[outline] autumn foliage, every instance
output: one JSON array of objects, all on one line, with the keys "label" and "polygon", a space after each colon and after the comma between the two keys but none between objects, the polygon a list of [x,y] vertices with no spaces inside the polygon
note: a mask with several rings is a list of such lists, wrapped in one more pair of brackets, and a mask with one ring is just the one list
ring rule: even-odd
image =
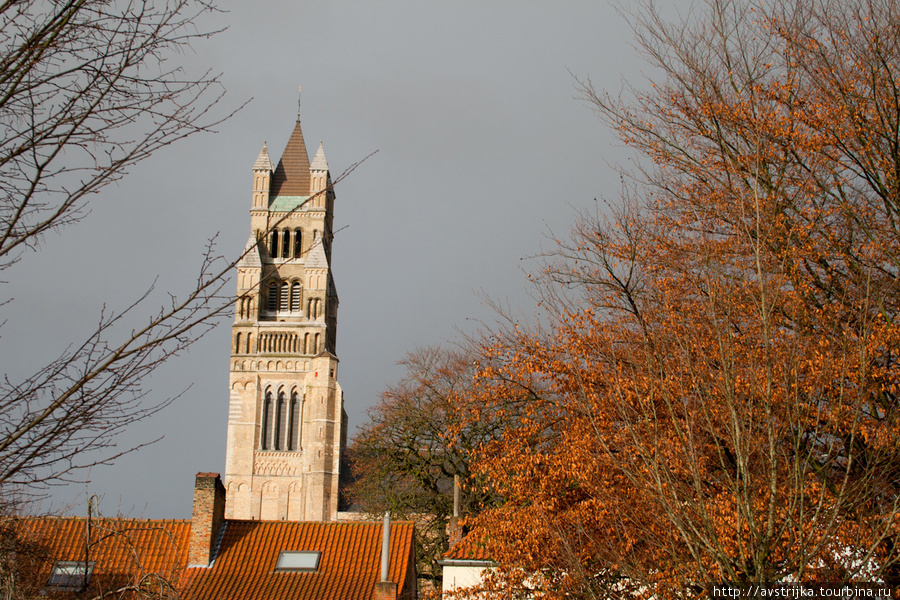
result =
[{"label": "autumn foliage", "polygon": [[[399,364],[407,370],[404,378],[384,391],[379,404],[369,411],[370,421],[357,432],[349,449],[350,465],[354,480],[346,492],[356,509],[378,516],[389,510],[395,518],[411,519],[416,523],[416,547],[417,571],[422,591],[440,590],[442,569],[438,563],[448,548],[454,499],[454,479],[464,482],[473,481],[469,467],[472,451],[498,436],[502,424],[495,419],[467,420],[457,409],[470,391],[477,368],[474,357],[464,349],[433,346],[411,351]],[[469,484],[460,495],[459,514],[477,514],[491,498],[490,491]]]},{"label": "autumn foliage", "polygon": [[625,142],[647,159],[642,169],[628,173],[625,196],[612,209],[581,217],[570,241],[560,241],[537,282],[545,312],[544,325],[520,323],[491,338],[475,389],[457,407],[467,420],[499,419],[508,424],[502,437],[483,445],[473,468],[504,501],[473,519],[474,533],[500,565],[485,586],[501,596],[596,597],[627,595],[666,597],[700,595],[712,581],[896,581],[900,534],[900,326],[900,6],[889,0],[774,0],[760,4],[709,0],[702,11],[672,26],[651,9],[634,16],[640,46],[658,75],[649,91],[630,90],[615,99],[583,83],[582,92]]}]

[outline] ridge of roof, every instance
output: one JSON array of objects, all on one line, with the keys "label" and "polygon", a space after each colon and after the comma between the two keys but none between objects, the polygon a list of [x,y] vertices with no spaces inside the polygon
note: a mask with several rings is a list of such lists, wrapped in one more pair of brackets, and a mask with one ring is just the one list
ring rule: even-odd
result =
[{"label": "ridge of roof", "polygon": [[300,120],[298,119],[279,162],[273,174],[270,186],[270,198],[281,196],[308,196],[310,191],[310,164],[307,151],[303,137]]},{"label": "ridge of roof", "polygon": [[[172,518],[152,519],[133,517],[91,517],[89,520],[93,523],[132,523],[151,524],[166,523],[191,523],[191,519],[176,519]],[[19,516],[5,517],[0,520],[0,524],[4,524],[42,521],[51,522],[68,521],[79,522],[88,521],[87,517],[68,515],[47,515],[45,516]]]}]

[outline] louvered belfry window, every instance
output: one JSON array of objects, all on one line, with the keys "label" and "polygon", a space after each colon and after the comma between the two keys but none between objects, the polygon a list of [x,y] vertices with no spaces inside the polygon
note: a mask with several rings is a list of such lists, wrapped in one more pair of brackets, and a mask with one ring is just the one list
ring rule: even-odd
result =
[{"label": "louvered belfry window", "polygon": [[279,288],[277,283],[271,283],[268,288],[267,308],[271,312],[275,312],[278,307],[278,290]]},{"label": "louvered belfry window", "polygon": [[301,297],[301,286],[299,282],[293,282],[291,287],[290,304],[290,311],[298,311],[302,308],[300,307]]}]

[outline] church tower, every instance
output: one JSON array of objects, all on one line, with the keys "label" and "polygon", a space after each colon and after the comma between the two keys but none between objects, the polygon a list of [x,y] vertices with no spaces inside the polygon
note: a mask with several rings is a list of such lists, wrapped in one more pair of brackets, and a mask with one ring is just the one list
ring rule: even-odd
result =
[{"label": "church tower", "polygon": [[337,381],[336,333],[338,300],[331,269],[331,251],[334,196],[327,162],[321,143],[310,164],[298,114],[296,125],[274,170],[265,144],[252,167],[253,187],[250,214],[251,234],[237,269],[237,300],[231,343],[230,393],[225,478],[227,493],[226,518],[235,519],[330,521],[336,519],[340,457],[346,442],[346,421],[341,388]]}]

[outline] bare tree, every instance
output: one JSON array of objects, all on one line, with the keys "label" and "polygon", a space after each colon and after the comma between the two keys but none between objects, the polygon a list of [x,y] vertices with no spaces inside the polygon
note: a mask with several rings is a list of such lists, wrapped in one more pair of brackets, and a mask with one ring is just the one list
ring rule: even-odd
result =
[{"label": "bare tree", "polygon": [[[184,72],[175,58],[197,40],[216,33],[200,29],[201,16],[216,9],[203,0],[7,0],[0,2],[0,269],[8,268],[34,250],[45,233],[76,223],[85,216],[91,196],[124,176],[133,165],[178,140],[211,129],[231,115],[216,108],[224,92],[217,75],[207,72],[194,76]],[[167,402],[143,405],[141,382],[162,361],[177,354],[210,329],[231,303],[221,291],[230,270],[210,242],[202,259],[195,288],[169,302],[138,327],[125,322],[150,292],[121,312],[101,311],[96,328],[86,339],[72,344],[62,355],[30,376],[6,374],[0,384],[0,483],[7,492],[13,483],[33,487],[66,480],[81,467],[111,459],[117,453],[85,454],[88,450],[111,449],[114,438],[124,427],[159,410]]]},{"label": "bare tree", "polygon": [[21,257],[22,248],[33,247],[41,234],[81,219],[89,196],[123,176],[133,165],[175,141],[201,131],[208,131],[224,118],[211,110],[224,93],[216,76],[208,72],[192,78],[171,60],[194,40],[214,34],[197,30],[199,16],[214,9],[211,4],[196,0],[152,0],[117,2],[90,0],[6,1],[0,5],[0,123],[0,260],[5,266]]}]

